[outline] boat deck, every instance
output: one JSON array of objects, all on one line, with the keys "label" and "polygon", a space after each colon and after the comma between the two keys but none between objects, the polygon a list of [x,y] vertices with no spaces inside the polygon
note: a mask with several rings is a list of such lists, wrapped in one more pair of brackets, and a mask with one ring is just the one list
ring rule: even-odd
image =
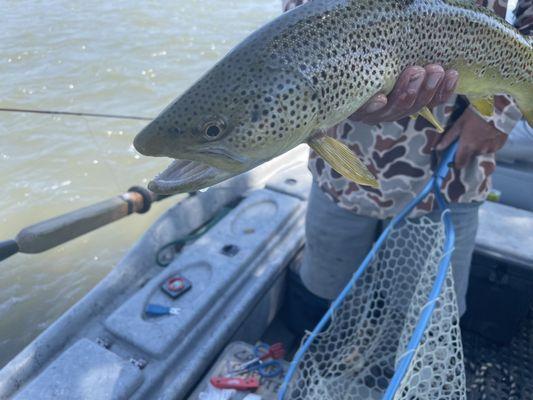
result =
[{"label": "boat deck", "polygon": [[533,399],[533,307],[530,307],[528,315],[521,322],[517,332],[508,344],[499,344],[475,332],[463,329],[462,333],[467,379],[467,391],[469,400],[482,400],[486,399],[503,400],[518,400]]}]

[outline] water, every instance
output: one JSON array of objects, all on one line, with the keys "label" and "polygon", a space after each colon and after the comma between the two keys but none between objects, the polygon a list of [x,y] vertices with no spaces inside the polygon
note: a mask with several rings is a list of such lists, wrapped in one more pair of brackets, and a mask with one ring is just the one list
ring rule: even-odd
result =
[{"label": "water", "polygon": [[[74,0],[22,1],[0,0],[0,78],[0,107],[16,107],[154,116],[233,46],[253,30],[281,12],[278,0],[131,1],[93,2]],[[130,146],[134,136],[145,123],[136,121],[0,113],[0,240],[11,238],[24,226],[116,195],[136,184],[144,184],[167,164],[168,160],[143,158]],[[167,200],[156,205],[150,213],[142,216],[135,215],[40,255],[16,255],[0,264],[0,367],[7,362],[108,273],[129,247],[173,200]]]}]

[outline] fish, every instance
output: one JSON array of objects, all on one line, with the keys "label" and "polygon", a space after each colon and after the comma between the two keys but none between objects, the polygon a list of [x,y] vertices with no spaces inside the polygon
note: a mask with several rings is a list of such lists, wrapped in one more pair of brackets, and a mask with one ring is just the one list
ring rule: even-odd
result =
[{"label": "fish", "polygon": [[[361,185],[379,188],[379,182],[349,147],[327,134],[327,129],[346,119],[378,92],[389,94],[401,72],[408,66],[435,63],[460,72],[456,92],[467,96],[472,104],[484,114],[491,113],[493,95],[505,94],[512,96],[529,123],[533,124],[533,58],[532,39],[524,36],[498,16],[469,0],[314,0],[281,15],[253,33],[228,53],[187,90],[169,105],[134,138],[134,148],[142,155],[173,158],[172,164],[149,183],[149,189],[157,193],[166,194],[200,190],[247,171],[305,142],[340,174]],[[428,108],[420,113],[430,120],[435,119]]]}]

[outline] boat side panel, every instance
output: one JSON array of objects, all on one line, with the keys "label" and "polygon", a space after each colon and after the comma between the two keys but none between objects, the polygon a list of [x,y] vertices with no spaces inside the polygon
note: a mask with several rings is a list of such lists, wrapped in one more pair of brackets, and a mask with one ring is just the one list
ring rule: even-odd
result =
[{"label": "boat side panel", "polygon": [[143,381],[142,375],[136,367],[109,351],[86,339],[82,339],[73,345],[51,364],[46,369],[42,374],[16,396],[13,400],[30,400],[83,399],[127,399]]}]

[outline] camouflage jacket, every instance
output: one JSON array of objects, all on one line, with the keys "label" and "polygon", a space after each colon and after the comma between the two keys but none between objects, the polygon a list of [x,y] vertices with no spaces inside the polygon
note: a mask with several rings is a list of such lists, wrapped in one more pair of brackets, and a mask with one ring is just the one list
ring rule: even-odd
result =
[{"label": "camouflage jacket", "polygon": [[[436,166],[436,158],[431,146],[438,134],[428,122],[421,118],[414,120],[408,117],[398,121],[370,126],[349,119],[332,128],[328,134],[342,141],[350,147],[376,176],[380,183],[380,189],[359,186],[341,176],[312,150],[310,154],[309,167],[320,188],[341,207],[362,215],[383,219],[393,217],[420,191],[431,176]],[[495,168],[495,158],[493,154],[475,157],[465,169],[450,171],[441,190],[449,202],[479,202],[485,200],[491,185],[490,177]],[[511,99],[499,95],[495,100],[495,111],[493,116],[484,118],[502,132],[509,133],[522,115]],[[515,13],[517,20],[522,26],[531,25],[532,9],[531,5],[533,0],[519,0],[519,7]],[[433,111],[444,127],[453,112],[456,101],[455,95],[448,103],[434,108]],[[411,216],[417,216],[431,211],[436,206],[433,195],[429,195],[413,212]],[[484,5],[504,17],[507,9],[507,0],[484,0]],[[284,10],[288,10],[311,0],[283,0]]]},{"label": "camouflage jacket", "polygon": [[522,0],[524,1],[519,1],[515,10],[515,17],[516,19],[515,24],[522,33],[526,35],[531,35],[533,28],[533,0]]}]

